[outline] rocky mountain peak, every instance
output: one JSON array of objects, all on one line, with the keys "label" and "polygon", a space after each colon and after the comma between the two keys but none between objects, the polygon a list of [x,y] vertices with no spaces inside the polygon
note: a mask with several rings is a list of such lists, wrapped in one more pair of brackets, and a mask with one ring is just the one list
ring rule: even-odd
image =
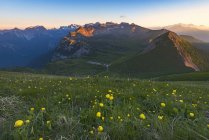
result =
[{"label": "rocky mountain peak", "polygon": [[75,31],[77,34],[81,34],[82,36],[89,37],[93,36],[93,32],[96,30],[92,27],[80,27]]},{"label": "rocky mountain peak", "polygon": [[46,31],[47,29],[43,26],[31,26],[33,27],[29,27],[24,30],[29,31],[35,31],[33,30],[38,31]]}]

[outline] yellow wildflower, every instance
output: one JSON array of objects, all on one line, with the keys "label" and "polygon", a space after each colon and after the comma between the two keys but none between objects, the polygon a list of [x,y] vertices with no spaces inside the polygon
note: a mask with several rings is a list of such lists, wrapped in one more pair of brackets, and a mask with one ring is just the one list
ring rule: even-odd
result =
[{"label": "yellow wildflower", "polygon": [[180,104],[181,103],[185,102],[183,100],[179,100]]},{"label": "yellow wildflower", "polygon": [[101,107],[104,107],[104,104],[103,103],[99,103],[100,108]]},{"label": "yellow wildflower", "polygon": [[194,117],[195,116],[194,113],[189,113],[190,117]]},{"label": "yellow wildflower", "polygon": [[127,117],[130,117],[130,114],[127,114]]},{"label": "yellow wildflower", "polygon": [[145,120],[146,118],[145,114],[142,113],[139,115],[140,119]]},{"label": "yellow wildflower", "polygon": [[21,120],[17,120],[15,123],[14,127],[20,127],[25,123]]},{"label": "yellow wildflower", "polygon": [[105,117],[102,117],[103,122],[105,119]]},{"label": "yellow wildflower", "polygon": [[163,116],[158,116],[158,119],[161,120],[163,119]]},{"label": "yellow wildflower", "polygon": [[39,137],[39,140],[43,140],[42,136],[40,139]]},{"label": "yellow wildflower", "polygon": [[166,104],[162,102],[160,105],[162,106],[160,107],[165,107],[166,105]]},{"label": "yellow wildflower", "polygon": [[114,99],[113,95],[111,95],[109,99],[112,100]]},{"label": "yellow wildflower", "polygon": [[25,123],[28,123],[26,124],[30,123],[30,120],[26,120]]},{"label": "yellow wildflower", "polygon": [[41,109],[42,113],[43,112],[46,110],[43,106]]},{"label": "yellow wildflower", "polygon": [[101,112],[97,112],[96,115],[99,119],[101,116]]},{"label": "yellow wildflower", "polygon": [[110,98],[110,94],[106,94],[105,98],[106,97],[108,100]]},{"label": "yellow wildflower", "polygon": [[102,126],[98,126],[97,130],[99,131],[97,132],[103,132],[103,130],[104,130]]},{"label": "yellow wildflower", "polygon": [[34,110],[33,106],[31,109],[30,107],[30,111],[34,111]]}]

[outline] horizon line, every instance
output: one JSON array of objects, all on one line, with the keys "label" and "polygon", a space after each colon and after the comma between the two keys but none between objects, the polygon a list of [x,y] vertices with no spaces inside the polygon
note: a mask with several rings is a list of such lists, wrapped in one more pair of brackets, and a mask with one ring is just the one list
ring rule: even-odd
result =
[{"label": "horizon line", "polygon": [[8,30],[17,29],[15,28],[22,30],[26,30],[24,29],[38,27],[42,26],[48,30],[53,29],[60,29],[58,28],[73,25],[83,26],[87,24],[92,24],[99,23],[104,24],[108,22],[111,22],[117,24],[126,23],[131,24],[135,24],[135,25],[147,28],[162,28],[175,25],[190,25],[202,27],[206,27],[206,29],[209,29],[209,26],[207,25],[202,25],[204,24],[199,25],[191,23],[180,23],[182,22],[178,23],[171,24],[164,26],[158,26],[160,25],[152,26],[148,26],[140,25],[135,23],[125,22],[118,22],[109,21],[105,22],[91,22],[83,24],[71,23],[67,25],[59,25],[55,26],[39,25],[40,24],[34,25],[30,25],[22,27],[15,26],[13,27],[3,28],[5,27],[0,27],[0,30]]}]

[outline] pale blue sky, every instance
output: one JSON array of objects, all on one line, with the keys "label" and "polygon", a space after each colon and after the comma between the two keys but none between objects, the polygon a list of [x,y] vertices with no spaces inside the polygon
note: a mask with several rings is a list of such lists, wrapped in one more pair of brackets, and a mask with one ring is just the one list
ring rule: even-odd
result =
[{"label": "pale blue sky", "polygon": [[209,26],[209,0],[145,0],[0,0],[0,29],[17,27],[24,28],[29,26],[42,25],[46,26],[47,28],[58,27],[64,25],[68,25],[73,23],[78,24],[83,24],[93,22],[106,22],[106,21],[135,23],[147,27],[158,26],[162,26],[179,23],[184,23],[188,24],[191,23],[199,25],[205,25]]}]

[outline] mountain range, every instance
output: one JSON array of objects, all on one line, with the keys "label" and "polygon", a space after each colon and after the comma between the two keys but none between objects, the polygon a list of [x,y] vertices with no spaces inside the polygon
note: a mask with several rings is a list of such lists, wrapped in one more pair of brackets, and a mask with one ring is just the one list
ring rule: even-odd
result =
[{"label": "mountain range", "polygon": [[180,35],[186,35],[193,36],[193,37],[208,43],[209,41],[209,27],[205,26],[201,25],[203,26],[198,26],[191,24],[184,24],[181,23],[172,25],[168,26],[162,27],[159,28],[163,28],[174,32]]},{"label": "mountain range", "polygon": [[[54,29],[48,30],[42,27],[31,28],[30,30],[37,31],[36,37],[31,40],[29,35],[19,37],[25,39],[22,39],[27,41],[32,44],[22,47],[29,51],[24,54],[32,55],[30,60],[23,64],[29,64],[33,66],[38,63],[43,63],[41,71],[43,72],[57,74],[80,75],[105,73],[107,72],[120,75],[156,75],[197,71],[205,71],[209,70],[209,48],[208,44],[198,38],[194,37],[189,34],[180,35],[178,32],[176,33],[167,29],[153,30],[139,26],[135,24],[121,23],[119,24],[110,22],[102,23],[96,22],[98,23],[87,24],[83,26],[70,26],[66,28]],[[28,28],[24,30],[20,32],[27,32]],[[9,43],[14,40],[11,37]],[[34,50],[27,49],[31,47],[31,45]],[[15,42],[20,39],[15,38]],[[13,33],[16,29],[12,29]],[[27,59],[27,56],[22,57]],[[42,41],[37,39],[43,39]],[[42,43],[45,41],[46,44]]]},{"label": "mountain range", "polygon": [[71,25],[65,27],[63,26],[58,29],[47,29],[42,26],[29,27],[23,30],[16,28],[9,30],[0,30],[0,67],[7,67],[22,66],[26,66],[31,65],[32,62],[43,55],[47,54],[52,51],[57,47],[61,38],[66,35],[71,31],[76,29],[78,27],[75,25]]}]

